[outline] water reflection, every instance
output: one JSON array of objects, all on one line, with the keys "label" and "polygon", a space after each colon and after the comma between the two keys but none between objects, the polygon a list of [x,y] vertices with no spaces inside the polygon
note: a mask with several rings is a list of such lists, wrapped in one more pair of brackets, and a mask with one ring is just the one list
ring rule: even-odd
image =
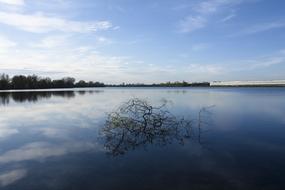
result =
[{"label": "water reflection", "polygon": [[0,155],[0,164],[14,163],[26,161],[37,160],[41,160],[52,157],[56,157],[65,155],[69,153],[76,153],[88,151],[100,151],[100,147],[97,143],[85,142],[68,142],[60,144],[53,144],[46,142],[33,142],[22,146],[22,147],[8,151]]},{"label": "water reflection", "polygon": [[[142,146],[153,145],[163,146],[177,142],[182,145],[183,145],[186,139],[194,139],[195,135],[192,120],[182,117],[177,117],[170,112],[167,108],[168,101],[165,100],[161,105],[156,107],[151,105],[145,100],[136,98],[130,100],[123,104],[115,111],[109,114],[102,132],[105,139],[105,143],[104,145],[108,152],[114,156],[121,155],[131,150],[138,148]],[[202,123],[203,124],[202,118],[203,112],[208,110],[204,108],[199,112],[198,127],[198,142],[201,142]]]},{"label": "water reflection", "polygon": [[[39,189],[43,190],[64,189],[107,189],[243,189],[284,189],[285,159],[284,119],[285,107],[285,89],[266,90],[258,89],[186,89],[186,93],[179,92],[171,89],[124,89],[106,88],[103,93],[90,95],[88,91],[73,91],[73,97],[53,95],[42,97],[38,96],[37,103],[23,99],[24,104],[15,101],[10,93],[2,93],[0,97],[10,101],[8,106],[1,107],[0,126],[0,189],[7,190],[26,190]],[[216,105],[216,108],[205,108],[209,105]],[[104,136],[97,137],[100,130]],[[163,98],[170,101],[159,102]],[[106,156],[106,152],[114,156]],[[140,98],[128,100],[132,97]]]},{"label": "water reflection", "polygon": [[10,100],[10,93],[0,93],[0,105],[5,105],[9,104]]},{"label": "water reflection", "polygon": [[25,177],[27,173],[28,172],[24,169],[14,169],[14,170],[3,172],[5,173],[0,174],[0,186],[5,187],[3,186],[7,186],[14,183],[15,182]]},{"label": "water reflection", "polygon": [[80,95],[84,95],[87,93],[91,94],[94,93],[99,93],[103,91],[97,90],[85,90],[71,91],[67,90],[65,91],[27,91],[7,92],[0,92],[0,105],[7,105],[9,104],[11,100],[18,103],[31,102],[35,103],[43,99],[49,99],[53,97],[72,98],[74,98],[77,94]]}]

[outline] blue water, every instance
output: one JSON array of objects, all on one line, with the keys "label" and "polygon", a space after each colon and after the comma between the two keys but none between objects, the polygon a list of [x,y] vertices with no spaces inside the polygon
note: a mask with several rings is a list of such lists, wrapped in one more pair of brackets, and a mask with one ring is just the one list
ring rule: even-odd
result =
[{"label": "blue water", "polygon": [[[0,92],[0,189],[24,190],[99,189],[215,189],[245,189],[256,190],[265,189],[280,190],[285,188],[285,88],[95,88],[97,89],[32,92]],[[153,108],[158,108],[162,105],[161,109],[154,109],[155,118],[150,115],[146,131],[131,131],[131,126],[142,127],[135,120],[144,121],[140,114],[120,113],[120,108],[133,99],[143,101]],[[191,135],[185,135],[185,122],[190,123]],[[157,117],[165,118],[160,126],[155,128],[153,122],[158,121]],[[114,119],[110,114],[121,116]],[[108,132],[110,125],[115,128]],[[177,130],[172,130],[175,124]]]}]

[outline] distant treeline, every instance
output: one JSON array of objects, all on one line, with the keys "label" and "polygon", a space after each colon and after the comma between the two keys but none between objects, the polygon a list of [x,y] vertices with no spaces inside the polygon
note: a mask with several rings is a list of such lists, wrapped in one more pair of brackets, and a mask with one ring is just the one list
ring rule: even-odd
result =
[{"label": "distant treeline", "polygon": [[125,83],[118,85],[106,85],[109,87],[209,87],[210,85],[210,83],[208,82],[203,82],[197,83],[199,82],[193,83],[189,83],[184,81],[182,82],[171,82],[156,84],[125,84]]},{"label": "distant treeline", "polygon": [[16,75],[11,78],[6,74],[0,74],[0,90],[21,89],[39,89],[62,88],[73,88],[96,87],[210,87],[210,82],[193,83],[189,83],[184,81],[182,82],[171,82],[156,84],[127,84],[123,83],[118,85],[111,85],[113,84],[106,85],[100,82],[91,82],[93,81],[88,82],[81,80],[77,82],[74,78],[70,77],[66,77],[58,80],[53,80],[47,77],[46,78],[40,77],[36,75],[30,75],[26,76],[22,75]]},{"label": "distant treeline", "polygon": [[104,83],[89,81],[91,82],[86,82],[83,80],[81,80],[75,83],[75,79],[70,77],[66,77],[58,80],[52,80],[49,78],[43,78],[36,75],[28,75],[30,76],[18,75],[14,76],[11,78],[6,74],[1,74],[0,77],[0,90],[19,89],[40,89],[61,88],[69,88],[96,87],[105,87]]}]

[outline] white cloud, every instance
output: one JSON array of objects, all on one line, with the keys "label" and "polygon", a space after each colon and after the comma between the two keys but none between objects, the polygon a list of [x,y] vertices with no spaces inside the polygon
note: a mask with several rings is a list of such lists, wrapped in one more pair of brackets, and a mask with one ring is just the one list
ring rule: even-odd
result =
[{"label": "white cloud", "polygon": [[219,9],[236,5],[242,2],[242,0],[206,0],[208,1],[203,1],[195,6],[194,5],[194,10],[197,12],[201,14],[212,14],[218,11],[219,11]]},{"label": "white cloud", "polygon": [[48,36],[42,39],[40,42],[36,43],[31,43],[32,47],[47,48],[54,48],[62,46],[66,44],[67,42],[67,40],[68,36],[66,35],[56,35],[54,36]]},{"label": "white cloud", "polygon": [[[200,80],[209,80],[207,81],[216,80],[228,80],[228,79],[232,80],[236,78],[240,78],[240,75],[244,75],[243,80],[265,80],[269,79],[276,78],[277,74],[275,73],[268,73],[265,77],[263,71],[272,68],[270,67],[280,66],[281,68],[285,66],[285,53],[281,50],[268,55],[264,56],[246,60],[229,60],[217,63],[213,63],[209,64],[203,63],[200,64],[196,63],[188,63],[187,67],[181,68],[176,68],[175,72],[178,72],[180,75],[185,77],[181,80],[187,80],[187,76],[189,76],[193,79]],[[277,73],[281,76],[280,79],[285,75],[282,69]],[[252,77],[254,72],[254,79]]]},{"label": "white cloud", "polygon": [[[10,49],[4,54],[0,54],[0,62],[1,70],[9,74],[14,74],[21,71],[21,74],[36,74],[45,76],[49,76],[53,78],[60,78],[64,76],[71,76],[77,79],[92,80],[96,80],[108,83],[135,82],[162,82],[168,80],[210,80],[223,77],[226,74],[244,71],[250,71],[256,68],[263,68],[283,63],[282,62],[284,54],[278,54],[264,58],[257,58],[251,61],[243,60],[227,60],[217,63],[210,64],[191,61],[191,56],[185,57],[184,64],[176,60],[168,67],[165,65],[153,64],[153,62],[142,62],[138,59],[126,56],[117,56],[105,54],[99,52],[91,46],[80,46],[75,44],[75,46],[69,45],[65,49],[60,46],[45,49],[31,48],[17,48]],[[193,51],[200,51],[209,47],[208,43],[195,44],[191,47]],[[59,44],[52,43],[46,46]],[[146,67],[147,64],[152,64],[152,66]],[[159,77],[156,73],[160,73]]]},{"label": "white cloud", "polygon": [[236,18],[236,14],[234,13],[232,13],[220,20],[220,22],[226,22],[234,18],[235,16]]},{"label": "white cloud", "polygon": [[285,27],[285,22],[283,21],[275,21],[277,22],[272,22],[260,24],[254,25],[243,30],[237,33],[230,35],[230,37],[234,37],[238,36],[249,35],[261,32],[263,32],[274,29],[283,28]]},{"label": "white cloud", "polygon": [[10,40],[3,36],[0,36],[0,52],[1,50],[1,49],[10,48],[16,46],[16,43]]},{"label": "white cloud", "polygon": [[213,1],[205,1],[198,4],[195,8],[196,11],[200,13],[207,14],[211,13],[216,12],[218,7],[219,7],[219,4],[216,3],[216,1],[211,0]]},{"label": "white cloud", "polygon": [[259,64],[257,65],[259,66],[268,67],[278,64],[285,63],[285,57],[272,57],[270,58],[265,60]]},{"label": "white cloud", "polygon": [[210,47],[210,44],[206,43],[198,43],[200,44],[195,44],[192,46],[192,50],[195,51],[199,51],[207,49]]},{"label": "white cloud", "polygon": [[0,182],[1,186],[6,186],[11,184],[21,179],[26,176],[27,172],[25,169],[15,169],[17,170],[13,170],[0,174]]},{"label": "white cloud", "polygon": [[265,68],[280,64],[285,64],[285,55],[281,53],[277,53],[273,55],[261,57],[262,58],[257,58],[252,60],[248,60],[243,63],[247,64],[247,67],[242,67],[243,69],[248,70],[252,70],[256,69]]},{"label": "white cloud", "polygon": [[179,22],[179,28],[180,32],[186,33],[191,32],[198,29],[202,28],[206,26],[207,20],[204,18],[200,16],[189,16]]},{"label": "white cloud", "polygon": [[[53,78],[61,78],[63,75],[68,76],[72,76],[78,79],[91,80],[100,80],[106,82],[113,82],[118,81],[122,78],[128,78],[125,72],[131,68],[129,67],[135,67],[137,61],[130,57],[122,56],[105,55],[95,51],[94,52],[94,47],[79,46],[75,47],[70,46],[67,48],[58,47],[45,49],[31,48],[18,48],[8,51],[4,54],[0,54],[0,65],[2,71],[11,71],[6,74],[14,74],[20,69],[23,74],[35,74],[42,75],[43,72],[49,73],[49,76]],[[17,56],[13,55],[17,54]]]},{"label": "white cloud", "polygon": [[279,51],[280,54],[285,55],[285,49],[283,49]]},{"label": "white cloud", "polygon": [[244,72],[242,73],[248,72],[252,72],[252,71],[256,72],[259,70],[265,69],[269,69],[270,67],[282,64],[285,64],[285,55],[281,50],[265,56],[252,58],[253,59],[241,60],[231,61],[227,61],[227,63],[222,63],[215,66],[213,65],[209,65],[205,67],[203,66],[205,65],[198,66],[194,65],[194,70],[199,71],[199,70],[204,71],[215,73],[217,71],[222,71],[219,73],[229,73],[233,74],[237,72]]},{"label": "white cloud", "polygon": [[[221,11],[222,10],[226,10],[231,7],[235,6],[243,2],[243,0],[205,0],[200,2],[195,5],[191,6],[194,13],[190,16],[185,17],[184,19],[179,22],[179,27],[182,32],[186,33],[194,31],[198,29],[204,28],[213,15]],[[236,15],[232,14],[222,19],[223,21],[224,22],[229,20],[235,16]]]},{"label": "white cloud", "polygon": [[111,44],[114,42],[110,39],[102,36],[98,36],[100,37],[97,37],[97,42],[100,44],[109,45],[107,44]]},{"label": "white cloud", "polygon": [[10,49],[16,46],[17,45],[16,42],[10,40],[3,36],[0,36],[0,54],[6,53]]},{"label": "white cloud", "polygon": [[217,75],[223,73],[225,71],[224,68],[219,65],[214,65],[198,64],[189,64],[188,68],[188,72],[192,73],[203,74]]},{"label": "white cloud", "polygon": [[21,6],[25,4],[25,1],[23,0],[0,0],[0,3],[2,3],[10,5],[14,5]]},{"label": "white cloud", "polygon": [[86,22],[67,20],[62,18],[52,17],[46,16],[40,13],[30,15],[26,14],[12,13],[4,12],[0,12],[0,23],[15,27],[22,30],[30,32],[43,33],[53,31],[73,32],[84,33],[95,32],[99,30],[106,30],[112,28],[112,23],[108,21]]}]

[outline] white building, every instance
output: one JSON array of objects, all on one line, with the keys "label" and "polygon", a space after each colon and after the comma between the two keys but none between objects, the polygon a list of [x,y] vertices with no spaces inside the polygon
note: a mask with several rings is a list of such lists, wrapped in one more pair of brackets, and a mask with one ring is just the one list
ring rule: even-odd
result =
[{"label": "white building", "polygon": [[210,86],[285,86],[285,80],[270,80],[268,81],[229,81],[225,82],[221,81],[215,81],[210,83]]}]

